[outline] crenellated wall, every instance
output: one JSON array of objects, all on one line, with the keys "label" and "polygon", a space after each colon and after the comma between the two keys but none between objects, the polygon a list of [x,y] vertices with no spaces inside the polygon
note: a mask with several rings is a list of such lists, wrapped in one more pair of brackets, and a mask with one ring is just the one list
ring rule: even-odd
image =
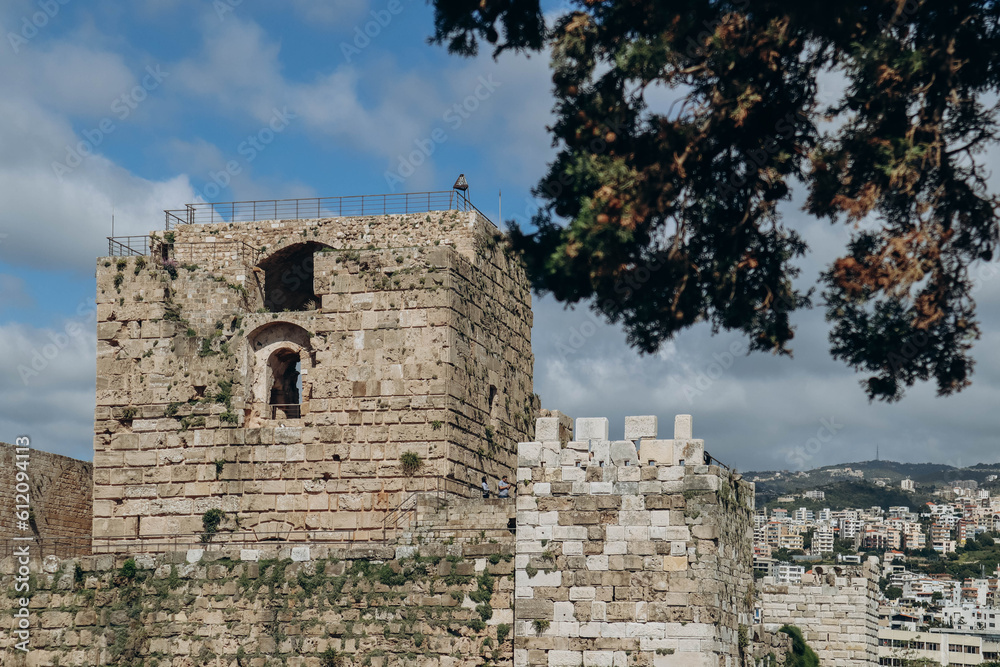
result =
[{"label": "crenellated wall", "polygon": [[[307,542],[231,544],[236,527],[224,526],[211,539],[185,550],[156,554],[132,553],[137,571],[125,564],[130,554],[108,554],[73,560],[31,558],[28,654],[13,648],[22,639],[12,627],[0,627],[0,653],[11,666],[98,665],[301,667],[413,665],[460,667],[482,664],[559,667],[774,667],[785,662],[788,638],[752,623],[751,526],[753,487],[719,466],[690,463],[704,445],[690,438],[690,417],[678,417],[670,448],[656,439],[656,418],[629,418],[625,441],[608,442],[606,420],[577,420],[571,437],[567,416],[551,412],[535,426],[542,441],[521,444],[514,497],[485,499],[428,491],[411,494],[380,541],[346,546]],[[648,438],[669,461],[684,453],[685,465],[648,461],[639,466],[637,455]],[[0,557],[0,588],[11,591],[20,562]],[[14,593],[0,598],[0,610],[16,610],[20,601]]]},{"label": "crenellated wall", "polygon": [[624,440],[609,441],[607,419],[577,419],[572,440],[561,441],[559,416],[537,420],[536,441],[519,444],[514,665],[587,666],[726,667],[749,664],[783,643],[753,626],[752,528],[753,486],[720,466],[705,465],[704,442],[692,439],[690,415],[676,418],[673,439],[658,440],[656,417],[627,417]]}]

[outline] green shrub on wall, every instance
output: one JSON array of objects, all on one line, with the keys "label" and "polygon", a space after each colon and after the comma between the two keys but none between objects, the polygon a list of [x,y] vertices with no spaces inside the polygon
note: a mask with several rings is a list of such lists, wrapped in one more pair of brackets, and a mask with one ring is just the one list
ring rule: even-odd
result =
[{"label": "green shrub on wall", "polygon": [[785,667],[819,667],[820,663],[817,655],[806,643],[799,628],[789,625],[783,625],[779,631],[790,636],[792,640],[792,651],[786,655]]},{"label": "green shrub on wall", "polygon": [[407,451],[402,453],[399,458],[402,469],[403,475],[411,476],[417,473],[423,465],[423,461],[417,453],[411,451]]}]

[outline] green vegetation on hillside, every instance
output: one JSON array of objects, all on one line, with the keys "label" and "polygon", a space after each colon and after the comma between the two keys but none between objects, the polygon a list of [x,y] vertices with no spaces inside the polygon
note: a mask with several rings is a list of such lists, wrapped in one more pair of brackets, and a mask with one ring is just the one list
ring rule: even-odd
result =
[{"label": "green vegetation on hillside", "polygon": [[987,533],[974,540],[968,540],[964,546],[958,548],[957,552],[943,557],[931,549],[920,550],[918,557],[910,561],[910,569],[930,574],[947,574],[957,580],[990,576],[1000,563],[1000,544],[996,543],[997,535]]},{"label": "green vegetation on hillside", "polygon": [[[779,473],[775,471],[749,472],[744,475],[755,483],[758,498],[768,501],[780,495],[818,488],[847,480],[842,476],[836,478],[831,471],[842,470],[846,467],[863,472],[866,482],[881,478],[889,480],[889,485],[898,489],[900,480],[907,478],[912,479],[920,491],[927,492],[936,488],[942,488],[957,480],[974,480],[985,488],[1000,488],[1000,479],[990,482],[985,481],[988,476],[1000,473],[1000,463],[981,463],[965,468],[957,468],[943,464],[923,463],[903,463],[879,460],[826,466],[808,471],[794,472],[783,471],[777,479],[770,479]],[[756,477],[763,477],[765,481],[754,481]]]},{"label": "green vegetation on hillside", "polygon": [[934,498],[924,493],[909,494],[898,488],[876,486],[868,482],[856,481],[844,481],[820,487],[825,493],[825,499],[818,501],[798,497],[792,503],[778,503],[776,498],[767,501],[765,505],[769,510],[778,507],[791,510],[803,507],[816,511],[828,507],[833,510],[853,508],[868,508],[876,506],[886,509],[892,506],[908,506],[911,511],[919,511],[922,506]]}]

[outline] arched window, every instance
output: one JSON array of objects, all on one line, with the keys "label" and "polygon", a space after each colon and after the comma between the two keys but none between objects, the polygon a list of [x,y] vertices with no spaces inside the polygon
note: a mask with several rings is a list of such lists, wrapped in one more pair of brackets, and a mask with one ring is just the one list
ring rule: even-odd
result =
[{"label": "arched window", "polygon": [[271,312],[298,311],[317,310],[320,304],[320,298],[315,294],[314,279],[314,253],[327,246],[314,242],[304,242],[287,246],[277,251],[260,262],[258,266],[264,271],[264,307]]},{"label": "arched window", "polygon": [[271,419],[288,418],[299,418],[301,414],[302,392],[301,360],[299,351],[287,348],[283,348],[273,351],[268,361],[268,365],[270,384],[269,399],[268,403]]},{"label": "arched window", "polygon": [[297,419],[307,412],[310,387],[308,376],[312,363],[309,333],[300,326],[286,322],[274,322],[265,325],[252,332],[248,337],[252,352],[252,398],[248,419],[251,424],[261,420]]}]

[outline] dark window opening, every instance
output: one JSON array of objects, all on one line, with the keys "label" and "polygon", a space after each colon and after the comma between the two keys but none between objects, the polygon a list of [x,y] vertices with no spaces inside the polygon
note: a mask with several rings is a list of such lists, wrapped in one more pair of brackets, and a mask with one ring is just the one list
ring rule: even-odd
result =
[{"label": "dark window opening", "polygon": [[316,295],[314,285],[314,254],[324,246],[318,243],[308,242],[290,246],[278,251],[261,262],[259,266],[264,272],[264,307],[271,312],[317,310],[320,304],[320,298]]},{"label": "dark window opening", "polygon": [[497,389],[494,385],[490,385],[489,390],[489,410],[492,415],[494,403],[497,393]]},{"label": "dark window opening", "polygon": [[275,352],[271,356],[268,363],[272,380],[269,397],[270,418],[275,419],[288,418],[293,419],[301,417],[301,397],[302,387],[301,364],[299,354],[293,350],[283,349]]}]

